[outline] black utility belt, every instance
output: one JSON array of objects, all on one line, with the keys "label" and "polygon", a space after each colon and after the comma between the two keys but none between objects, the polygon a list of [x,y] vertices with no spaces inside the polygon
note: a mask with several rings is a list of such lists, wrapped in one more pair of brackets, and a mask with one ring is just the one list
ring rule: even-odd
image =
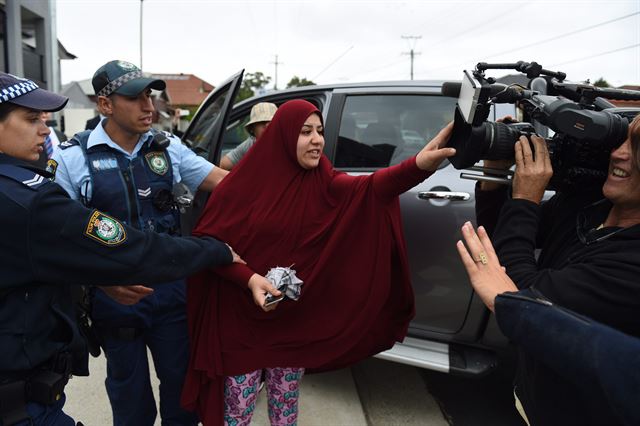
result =
[{"label": "black utility belt", "polygon": [[26,405],[31,402],[46,405],[51,405],[58,401],[62,398],[65,386],[68,383],[69,375],[59,373],[49,370],[37,370],[27,378],[18,380],[4,382],[0,384],[0,418],[1,424],[13,424],[28,418],[26,410]]},{"label": "black utility belt", "polygon": [[35,372],[27,378],[18,380],[10,381],[0,384],[0,399],[3,407],[6,400],[23,397],[24,402],[33,402],[48,405],[53,404],[61,398],[65,387],[69,380],[69,376],[49,370],[40,370]]},{"label": "black utility belt", "polygon": [[141,337],[145,333],[146,329],[141,327],[116,327],[98,326],[97,328],[99,336],[105,337],[109,337],[113,339],[127,341],[133,341]]}]

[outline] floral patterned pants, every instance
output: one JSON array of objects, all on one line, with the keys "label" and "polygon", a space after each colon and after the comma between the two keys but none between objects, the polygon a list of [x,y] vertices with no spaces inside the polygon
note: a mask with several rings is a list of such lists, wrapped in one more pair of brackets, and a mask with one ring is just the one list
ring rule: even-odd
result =
[{"label": "floral patterned pants", "polygon": [[[296,425],[298,413],[299,382],[304,373],[304,368],[266,368],[265,373],[265,380],[268,402],[268,414],[272,426],[289,425]],[[254,410],[261,380],[262,370],[257,370],[243,375],[226,377],[225,381],[224,396],[225,400],[224,415],[225,425],[234,426],[244,426],[250,424]]]}]

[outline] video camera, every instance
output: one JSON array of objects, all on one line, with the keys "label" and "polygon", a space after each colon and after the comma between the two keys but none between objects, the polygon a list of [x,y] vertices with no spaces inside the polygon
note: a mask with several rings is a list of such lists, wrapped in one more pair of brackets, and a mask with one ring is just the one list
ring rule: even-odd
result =
[{"label": "video camera", "polygon": [[[462,82],[445,82],[442,87],[442,95],[452,97],[458,97],[453,130],[448,146],[456,149],[456,155],[449,160],[456,169],[470,168],[482,171],[486,169],[472,166],[479,160],[502,160],[514,158],[514,145],[520,136],[538,134],[546,139],[554,174],[548,186],[551,190],[600,185],[606,180],[610,152],[621,145],[627,137],[629,121],[640,112],[640,108],[624,108],[616,107],[605,99],[640,100],[640,91],[601,88],[588,84],[563,82],[567,74],[547,70],[535,62],[521,62],[505,64],[478,63],[472,72],[464,71]],[[492,105],[504,103],[514,104],[523,111],[525,122],[509,123],[487,121]],[[484,76],[487,69],[512,69],[524,73],[531,81],[528,88],[517,85],[496,84],[494,78]],[[483,180],[490,180],[508,183],[508,178],[493,178],[466,174],[461,177]],[[555,133],[551,138],[546,138],[548,129]]]}]

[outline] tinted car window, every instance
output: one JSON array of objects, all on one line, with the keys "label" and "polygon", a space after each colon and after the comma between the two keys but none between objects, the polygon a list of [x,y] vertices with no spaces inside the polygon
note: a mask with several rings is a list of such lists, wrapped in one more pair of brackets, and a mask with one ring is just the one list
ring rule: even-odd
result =
[{"label": "tinted car window", "polygon": [[208,107],[197,115],[202,118],[197,121],[192,129],[189,129],[187,142],[197,154],[209,159],[209,151],[211,147],[213,135],[216,123],[223,118],[222,110],[228,93],[225,92],[215,99]]},{"label": "tinted car window", "polygon": [[249,116],[250,111],[248,109],[247,112],[241,117],[232,121],[225,130],[222,141],[221,156],[225,154],[233,149],[249,137],[249,134],[244,125],[249,122],[250,114]]},{"label": "tinted car window", "polygon": [[[244,109],[240,111],[234,111],[232,117],[231,121],[227,126],[222,137],[221,156],[226,154],[247,139],[250,136],[244,125],[249,122],[251,108],[244,107]],[[320,101],[314,97],[302,96],[298,98],[304,99],[314,104],[318,109],[322,110],[322,106]],[[268,101],[274,103],[278,106],[290,99],[286,98],[285,99],[275,100],[271,99]],[[262,102],[265,100],[259,100]]]},{"label": "tinted car window", "polygon": [[416,154],[448,122],[452,120],[455,106],[455,99],[438,96],[416,95],[363,95],[361,96],[351,96],[346,99],[342,114],[335,160],[336,167],[377,168],[396,164]]}]

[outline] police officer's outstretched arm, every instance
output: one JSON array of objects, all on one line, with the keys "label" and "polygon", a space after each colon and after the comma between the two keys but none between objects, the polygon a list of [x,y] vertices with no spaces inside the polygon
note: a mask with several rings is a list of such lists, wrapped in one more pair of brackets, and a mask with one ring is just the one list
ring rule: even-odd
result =
[{"label": "police officer's outstretched arm", "polygon": [[204,268],[229,264],[240,260],[227,245],[213,238],[175,237],[153,232],[143,232],[127,226],[105,214],[95,210],[89,210],[69,198],[64,190],[56,184],[50,184],[40,190],[30,209],[25,213],[29,215],[27,233],[30,247],[32,268],[36,280],[49,283],[58,283],[102,285],[137,284],[141,283],[150,284],[183,278]]}]

